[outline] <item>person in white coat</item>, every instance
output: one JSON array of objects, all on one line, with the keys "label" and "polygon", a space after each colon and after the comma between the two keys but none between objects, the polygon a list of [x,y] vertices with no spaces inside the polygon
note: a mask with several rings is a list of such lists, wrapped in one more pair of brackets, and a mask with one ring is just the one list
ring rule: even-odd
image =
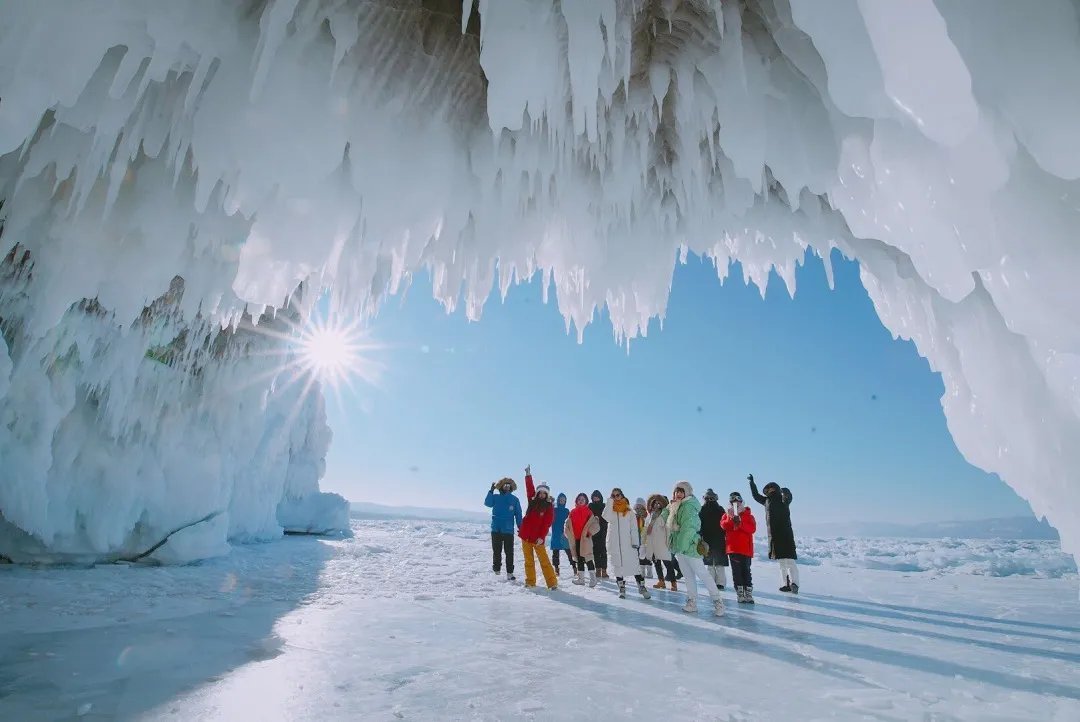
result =
[{"label": "person in white coat", "polygon": [[646,600],[652,596],[645,586],[639,563],[639,551],[643,544],[635,512],[631,507],[630,502],[619,488],[614,488],[603,512],[604,518],[607,522],[607,544],[608,568],[615,576],[621,599],[626,597],[626,577],[633,576],[637,582],[639,592]]},{"label": "person in white coat", "polygon": [[645,525],[645,549],[644,558],[655,566],[658,582],[652,587],[663,590],[668,588],[664,581],[670,583],[671,591],[678,591],[676,578],[675,564],[672,553],[668,544],[668,531],[666,509],[669,503],[668,498],[661,494],[654,494],[649,497],[647,504],[649,512]]}]

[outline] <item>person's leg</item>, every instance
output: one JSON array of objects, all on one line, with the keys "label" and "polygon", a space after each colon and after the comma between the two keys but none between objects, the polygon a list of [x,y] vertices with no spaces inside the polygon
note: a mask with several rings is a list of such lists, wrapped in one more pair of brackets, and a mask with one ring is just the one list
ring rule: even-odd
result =
[{"label": "person's leg", "polygon": [[698,557],[687,557],[688,560],[693,569],[695,579],[701,579],[705,585],[710,597],[714,601],[720,598],[719,592],[712,580],[712,576],[708,571],[703,559]]},{"label": "person's leg", "polygon": [[688,598],[688,607],[696,606],[697,592],[695,571],[690,562],[690,558],[682,555],[676,555],[676,559],[684,575]]},{"label": "person's leg", "polygon": [[732,554],[729,557],[733,584],[737,590],[741,590],[745,586],[742,563],[741,564],[742,555]]},{"label": "person's leg", "polygon": [[535,545],[531,542],[523,540],[522,543],[525,565],[525,587],[535,586],[536,580],[535,555]]},{"label": "person's leg", "polygon": [[492,550],[493,554],[492,563],[492,568],[495,573],[499,573],[501,570],[501,557],[502,543],[501,534],[493,531],[491,534]]},{"label": "person's leg", "polygon": [[536,554],[539,560],[541,570],[548,588],[553,589],[557,587],[557,576],[549,559],[546,547],[542,544],[535,547]]},{"label": "person's leg", "polygon": [[675,571],[676,577],[674,578],[679,579],[683,578],[683,573],[680,566],[679,562],[676,556],[672,554],[672,563]]},{"label": "person's leg", "polygon": [[503,535],[504,553],[506,558],[505,565],[508,576],[513,576],[515,567],[514,556],[514,533],[505,533]]}]

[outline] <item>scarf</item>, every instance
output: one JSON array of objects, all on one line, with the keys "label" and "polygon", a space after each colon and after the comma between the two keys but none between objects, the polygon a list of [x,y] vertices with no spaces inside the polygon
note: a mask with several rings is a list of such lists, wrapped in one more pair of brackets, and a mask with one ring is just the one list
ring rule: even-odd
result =
[{"label": "scarf", "polygon": [[625,497],[612,501],[612,509],[621,516],[625,516],[630,510],[630,502]]},{"label": "scarf", "polygon": [[651,534],[654,525],[657,521],[661,520],[662,516],[665,512],[665,508],[652,513],[649,519],[647,526],[647,534]]},{"label": "scarf", "polygon": [[678,511],[682,504],[682,500],[673,500],[667,508],[668,510],[668,528],[669,532],[674,532],[679,530],[679,526],[677,520]]}]

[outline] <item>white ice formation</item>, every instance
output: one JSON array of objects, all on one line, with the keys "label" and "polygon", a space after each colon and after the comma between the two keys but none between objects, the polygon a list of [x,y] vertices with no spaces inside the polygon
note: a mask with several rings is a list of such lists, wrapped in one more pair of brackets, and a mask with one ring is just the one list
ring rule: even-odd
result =
[{"label": "white ice formation", "polygon": [[[944,379],[943,408],[957,446],[973,464],[998,473],[1061,531],[1064,548],[1080,552],[1080,242],[1080,26],[1077,0],[248,0],[100,0],[90,4],[40,0],[0,5],[0,191],[5,275],[0,285],[0,509],[6,524],[0,555],[37,545],[42,552],[123,555],[209,513],[218,515],[184,532],[193,547],[280,533],[282,519],[320,506],[312,500],[328,438],[320,404],[274,382],[243,384],[264,361],[231,332],[277,307],[306,308],[295,290],[333,287],[337,304],[366,313],[426,267],[441,301],[477,317],[491,291],[538,272],[554,288],[561,313],[580,330],[605,305],[620,339],[644,335],[651,317],[663,317],[675,262],[690,252],[714,258],[721,280],[737,259],[747,280],[763,287],[774,270],[794,293],[794,270],[809,250],[827,259],[833,248],[856,260],[884,326],[914,343]],[[187,332],[182,362],[154,363],[146,351]]]}]

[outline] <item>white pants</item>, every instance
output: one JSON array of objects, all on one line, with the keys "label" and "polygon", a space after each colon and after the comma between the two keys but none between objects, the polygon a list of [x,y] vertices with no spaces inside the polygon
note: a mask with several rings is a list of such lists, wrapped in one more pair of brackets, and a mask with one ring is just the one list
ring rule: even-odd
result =
[{"label": "white pants", "polygon": [[698,577],[705,583],[711,597],[714,601],[720,598],[720,594],[707,569],[702,558],[685,556],[677,553],[676,558],[685,578],[685,584],[689,600],[697,600],[697,589],[696,584]]},{"label": "white pants", "polygon": [[726,567],[719,565],[712,566],[707,566],[712,578],[716,584],[727,586],[727,580]]},{"label": "white pants", "polygon": [[779,563],[783,586],[788,586],[789,583],[799,585],[799,574],[795,559],[778,559]]}]

